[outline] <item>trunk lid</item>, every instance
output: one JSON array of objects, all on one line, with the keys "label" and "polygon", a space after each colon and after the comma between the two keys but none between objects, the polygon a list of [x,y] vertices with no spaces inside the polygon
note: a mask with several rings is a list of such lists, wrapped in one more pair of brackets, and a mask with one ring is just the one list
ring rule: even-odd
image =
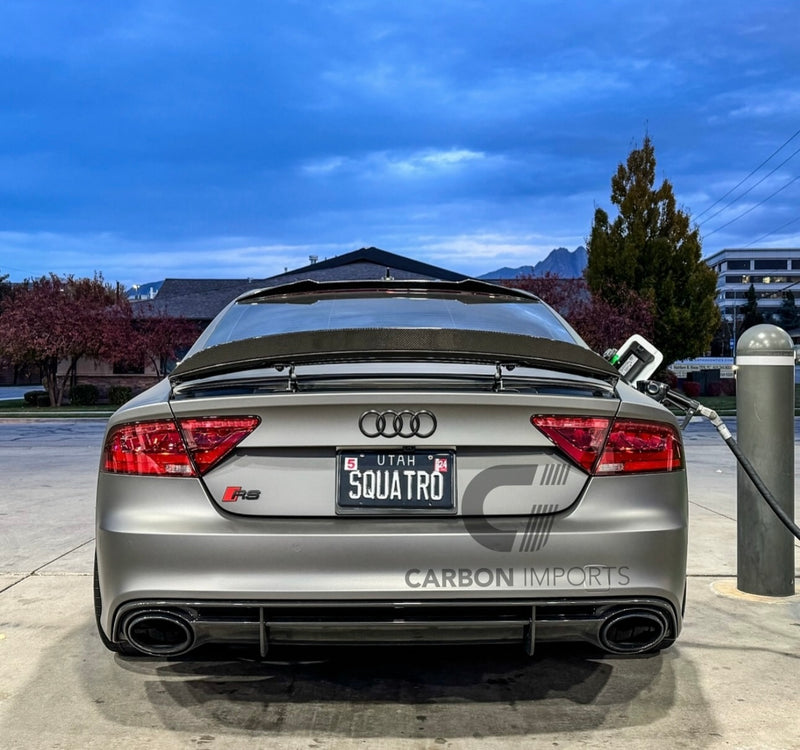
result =
[{"label": "trunk lid", "polygon": [[530,422],[536,414],[597,415],[613,418],[620,403],[607,386],[575,380],[543,393],[502,391],[484,392],[435,390],[393,391],[279,392],[213,396],[202,395],[170,402],[176,418],[257,416],[260,425],[200,479],[212,500],[224,511],[241,515],[287,517],[335,517],[339,515],[527,515],[565,510],[579,498],[590,475],[556,448],[553,442]]}]

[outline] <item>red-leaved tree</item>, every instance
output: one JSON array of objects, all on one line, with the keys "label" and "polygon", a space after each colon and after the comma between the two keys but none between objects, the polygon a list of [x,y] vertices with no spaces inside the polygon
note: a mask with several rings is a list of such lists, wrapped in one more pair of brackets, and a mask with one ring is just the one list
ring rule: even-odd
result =
[{"label": "red-leaved tree", "polygon": [[134,326],[136,333],[136,345],[140,353],[148,357],[160,377],[166,376],[170,362],[178,360],[197,338],[201,332],[198,323],[184,317],[172,316],[166,311],[154,309],[151,305],[138,307],[135,313]]},{"label": "red-leaved tree", "polygon": [[565,279],[553,274],[548,273],[540,277],[522,275],[506,285],[532,292],[553,307],[566,319],[593,350],[602,353],[609,348],[617,348],[631,335],[637,333],[651,340],[653,334],[655,313],[653,302],[648,298],[629,290],[620,296],[621,302],[612,304],[591,294],[584,279]]},{"label": "red-leaved tree", "polygon": [[[96,274],[93,278],[76,279],[70,276],[64,278],[53,274],[25,282],[14,289],[13,293],[4,298],[0,310],[0,355],[14,365],[33,365],[38,367],[53,406],[60,406],[80,357],[109,360],[131,337],[127,299],[103,280],[102,275]],[[59,367],[66,361],[67,367]]]}]

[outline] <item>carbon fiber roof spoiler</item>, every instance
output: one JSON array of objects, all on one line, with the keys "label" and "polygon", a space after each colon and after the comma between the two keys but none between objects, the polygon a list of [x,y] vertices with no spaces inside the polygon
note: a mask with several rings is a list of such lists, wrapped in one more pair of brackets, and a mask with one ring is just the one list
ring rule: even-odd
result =
[{"label": "carbon fiber roof spoiler", "polygon": [[255,369],[366,361],[393,362],[454,362],[533,367],[587,376],[613,382],[619,380],[619,373],[610,363],[593,351],[576,344],[517,334],[477,330],[417,328],[358,328],[350,329],[306,331],[237,340],[202,350],[181,362],[168,377],[173,386],[192,380]]}]

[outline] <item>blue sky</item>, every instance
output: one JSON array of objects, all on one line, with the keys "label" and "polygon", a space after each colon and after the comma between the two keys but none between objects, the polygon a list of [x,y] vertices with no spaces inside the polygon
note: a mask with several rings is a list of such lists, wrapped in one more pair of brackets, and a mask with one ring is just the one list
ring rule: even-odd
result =
[{"label": "blue sky", "polygon": [[800,246],[800,152],[800,85],[800,2],[724,0],[646,2],[579,0],[238,0],[225,3],[203,0],[4,0],[0,7],[0,271],[17,280],[50,272],[84,276],[100,270],[108,281],[139,283],[167,277],[264,277],[306,264],[310,254],[325,258],[370,245],[475,275],[500,267],[536,263],[555,247],[577,248],[589,234],[595,205],[610,211],[610,177],[647,132],[655,145],[659,179],[670,179],[679,202],[699,222],[706,255],[728,246]]}]

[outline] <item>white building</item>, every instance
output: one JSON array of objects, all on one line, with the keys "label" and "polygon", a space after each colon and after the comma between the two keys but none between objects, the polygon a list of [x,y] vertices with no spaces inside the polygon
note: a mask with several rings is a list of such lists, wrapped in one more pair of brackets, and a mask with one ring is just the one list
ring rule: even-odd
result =
[{"label": "white building", "polygon": [[781,307],[783,291],[792,291],[800,300],[800,248],[747,248],[743,249],[724,249],[706,258],[705,262],[718,273],[717,290],[717,304],[724,318],[735,328],[740,321],[748,290],[752,283],[756,295],[760,312],[766,316]]}]

